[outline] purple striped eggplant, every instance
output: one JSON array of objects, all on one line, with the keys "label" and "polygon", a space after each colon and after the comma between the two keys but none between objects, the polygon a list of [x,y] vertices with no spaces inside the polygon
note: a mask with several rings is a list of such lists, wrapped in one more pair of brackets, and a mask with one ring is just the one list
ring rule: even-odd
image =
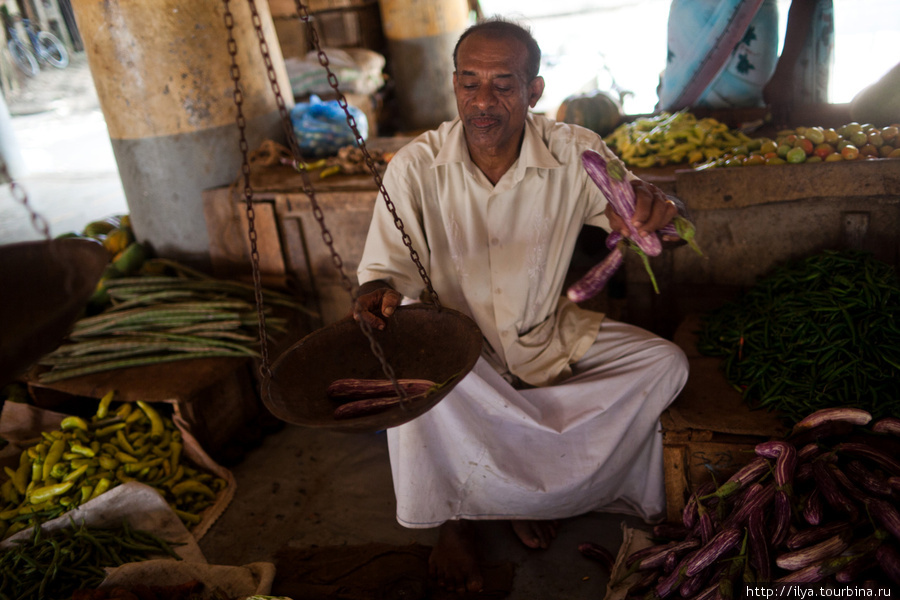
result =
[{"label": "purple striped eggplant", "polygon": [[[334,419],[341,420],[356,418],[379,413],[399,405],[403,401],[400,396],[394,395],[363,399],[347,402],[336,407],[333,412]],[[405,402],[415,402],[429,395],[425,394],[411,395],[406,398]]]},{"label": "purple striped eggplant", "polygon": [[728,497],[760,478],[770,470],[770,461],[764,457],[757,456],[751,460],[737,471],[716,490],[715,494],[721,499]]},{"label": "purple striped eggplant", "polygon": [[834,575],[835,579],[838,583],[851,583],[856,581],[867,572],[878,564],[874,556],[874,550],[872,553],[856,558]]},{"label": "purple striped eggplant", "polygon": [[[393,396],[397,394],[392,381],[388,379],[373,379],[346,378],[333,381],[326,389],[327,396],[336,399],[350,399],[354,400],[387,396]],[[422,394],[435,386],[435,382],[422,379],[398,379],[397,384],[409,395]]]},{"label": "purple striped eggplant", "polygon": [[892,493],[891,485],[887,479],[874,472],[867,467],[859,460],[852,460],[847,463],[844,470],[848,477],[867,492],[880,496],[890,497]]},{"label": "purple striped eggplant", "polygon": [[765,523],[765,514],[762,509],[752,511],[748,519],[747,531],[749,554],[749,563],[756,571],[758,582],[771,582],[771,566],[772,562],[770,556],[768,534]]},{"label": "purple striped eggplant", "polygon": [[883,469],[887,471],[889,475],[900,476],[900,463],[891,456],[869,444],[858,442],[841,442],[835,446],[835,450],[840,454],[850,455],[859,458],[863,458],[873,462]]},{"label": "purple striped eggplant", "polygon": [[648,256],[658,256],[662,250],[661,242],[657,233],[651,233],[646,236],[641,236],[631,222],[634,215],[636,203],[636,197],[634,189],[629,181],[624,176],[624,169],[618,159],[608,162],[599,152],[589,149],[582,154],[582,163],[589,176],[603,193],[615,212],[622,218],[629,230],[629,238]]},{"label": "purple striped eggplant", "polygon": [[637,565],[637,570],[662,569],[669,555],[673,554],[677,557],[700,546],[700,542],[695,539],[688,539],[678,542],[673,542],[656,547],[657,551],[640,559]]},{"label": "purple striped eggplant", "polygon": [[686,538],[690,532],[688,528],[681,524],[665,522],[653,526],[651,530],[652,536],[655,538],[667,539],[672,540],[678,539],[680,540]]},{"label": "purple striped eggplant", "polygon": [[825,502],[837,511],[842,512],[850,516],[850,520],[855,520],[858,515],[858,509],[854,503],[842,492],[832,471],[827,463],[821,460],[817,460],[813,462],[813,473],[816,484],[816,489],[820,491]]},{"label": "purple striped eggplant", "polygon": [[900,418],[889,416],[878,419],[870,428],[870,430],[875,433],[884,434],[888,434],[896,436],[900,436]]},{"label": "purple striped eggplant", "polygon": [[823,541],[811,546],[788,552],[776,556],[775,563],[779,568],[791,571],[799,570],[826,559],[830,559],[838,556],[850,545],[845,534],[837,534]]},{"label": "purple striped eggplant", "polygon": [[872,419],[871,413],[862,409],[851,407],[832,407],[817,410],[795,423],[792,429],[792,433],[798,433],[802,431],[811,429],[829,422],[845,422],[854,425],[863,426],[868,424]]},{"label": "purple striped eggplant", "polygon": [[839,571],[855,559],[853,556],[840,556],[833,558],[825,559],[801,569],[793,571],[782,577],[776,579],[774,583],[780,584],[789,583],[817,583]]},{"label": "purple striped eggplant", "polygon": [[726,528],[731,527],[740,527],[744,525],[752,512],[756,510],[763,510],[767,508],[773,499],[775,494],[775,486],[772,481],[764,485],[759,483],[753,483],[748,490],[747,494],[737,503],[722,525]]},{"label": "purple striped eggplant", "polygon": [[785,547],[789,550],[797,550],[801,548],[813,545],[826,539],[838,534],[847,534],[851,533],[851,526],[849,522],[845,521],[832,521],[828,523],[809,527],[797,531],[788,536],[785,542]]},{"label": "purple striped eggplant", "polygon": [[705,507],[701,507],[694,532],[700,539],[702,544],[706,544],[715,534],[715,524],[712,511]]},{"label": "purple striped eggplant", "polygon": [[584,542],[578,545],[579,552],[584,556],[600,563],[603,568],[611,573],[615,559],[609,550],[598,544],[590,542]]},{"label": "purple striped eggplant", "polygon": [[787,491],[790,492],[790,487],[798,460],[798,453],[796,449],[792,444],[779,440],[773,440],[760,443],[755,446],[755,453],[760,456],[776,461],[774,477],[777,485],[781,488],[788,488]]},{"label": "purple striped eggplant", "polygon": [[871,496],[859,488],[837,464],[829,464],[827,466],[834,479],[842,490],[852,499],[864,504]]},{"label": "purple striped eggplant", "polygon": [[801,508],[801,515],[808,524],[813,525],[819,525],[822,521],[824,514],[824,503],[821,492],[817,488],[813,488],[806,497]]},{"label": "purple striped eggplant", "polygon": [[868,508],[870,513],[874,518],[878,522],[889,532],[894,536],[895,540],[900,540],[900,514],[893,503],[877,498],[871,498],[868,502]]},{"label": "purple striped eggplant", "polygon": [[602,290],[624,262],[623,242],[619,242],[609,253],[605,258],[592,268],[580,279],[568,288],[567,295],[568,299],[577,303],[585,301],[593,297]]},{"label": "purple striped eggplant", "polygon": [[689,577],[695,576],[717,560],[724,557],[741,542],[743,535],[742,530],[736,527],[729,527],[721,530],[706,544],[701,548],[691,558],[685,569],[685,575]]},{"label": "purple striped eggplant", "polygon": [[843,439],[854,430],[855,425],[847,421],[833,420],[799,431],[793,430],[786,439],[797,447],[801,448],[810,443],[818,442],[821,443],[830,441]]},{"label": "purple striped eggplant", "polygon": [[900,585],[900,553],[892,544],[884,543],[875,552],[876,559],[884,572],[895,584]]}]

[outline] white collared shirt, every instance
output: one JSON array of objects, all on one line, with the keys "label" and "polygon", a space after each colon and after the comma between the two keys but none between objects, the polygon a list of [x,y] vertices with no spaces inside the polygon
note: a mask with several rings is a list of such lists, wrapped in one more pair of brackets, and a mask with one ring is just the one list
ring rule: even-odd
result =
[{"label": "white collared shirt", "polygon": [[[384,176],[384,185],[442,304],[473,317],[489,346],[484,355],[502,374],[511,373],[530,385],[541,386],[559,382],[571,373],[569,365],[584,354],[595,339],[604,315],[582,309],[565,298],[563,287],[576,240],[584,223],[610,229],[603,211],[607,201],[581,165],[581,153],[590,147],[609,157],[613,156],[598,135],[586,129],[556,122],[539,115],[528,115],[520,157],[494,186],[470,159],[461,121],[457,118],[415,138],[392,157]],[[425,286],[382,198],[378,199],[358,272],[359,283],[383,279],[408,298],[419,298]]]}]

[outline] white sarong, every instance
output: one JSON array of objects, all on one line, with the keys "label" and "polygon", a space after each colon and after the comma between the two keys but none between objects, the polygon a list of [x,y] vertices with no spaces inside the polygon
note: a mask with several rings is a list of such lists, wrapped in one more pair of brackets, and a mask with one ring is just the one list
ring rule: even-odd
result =
[{"label": "white sarong", "polygon": [[399,524],[412,528],[429,528],[453,519],[557,519],[598,511],[636,515],[651,523],[665,515],[665,500],[660,416],[685,385],[688,369],[686,357],[678,346],[634,326],[605,318],[592,348],[573,367],[573,375],[561,384],[517,391],[483,359],[439,404],[417,419],[387,431]]}]

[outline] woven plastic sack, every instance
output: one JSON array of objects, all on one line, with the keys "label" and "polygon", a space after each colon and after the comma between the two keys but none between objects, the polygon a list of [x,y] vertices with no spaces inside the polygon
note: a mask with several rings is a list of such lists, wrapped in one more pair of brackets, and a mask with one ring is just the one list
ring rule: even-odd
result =
[{"label": "woven plastic sack", "polygon": [[[356,137],[348,124],[345,112],[337,100],[323,101],[316,95],[311,95],[309,101],[295,104],[291,112],[292,125],[300,150],[305,157],[322,157],[335,155],[341,147],[356,144]],[[368,123],[365,114],[357,108],[348,104],[348,109],[355,122],[360,134],[365,141],[368,135]]]}]

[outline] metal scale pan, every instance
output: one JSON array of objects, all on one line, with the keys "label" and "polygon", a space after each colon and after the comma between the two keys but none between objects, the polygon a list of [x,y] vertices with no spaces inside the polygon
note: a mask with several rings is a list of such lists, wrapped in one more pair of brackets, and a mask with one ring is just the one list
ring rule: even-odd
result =
[{"label": "metal scale pan", "polygon": [[56,348],[83,312],[109,260],[109,253],[95,241],[73,238],[11,244],[0,247],[0,385],[8,383],[44,355]]},{"label": "metal scale pan", "polygon": [[427,305],[400,306],[388,320],[385,330],[372,332],[388,358],[397,378],[427,379],[445,385],[430,395],[375,414],[343,420],[333,418],[333,412],[338,404],[326,395],[326,388],[332,381],[342,378],[384,378],[381,364],[370,348],[369,342],[356,321],[349,317],[311,333],[289,348],[273,362],[271,378],[264,387],[263,399],[268,409],[277,417],[289,423],[310,427],[357,432],[376,431],[402,424],[423,414],[434,406],[474,367],[482,349],[482,333],[473,320],[455,310]]}]

